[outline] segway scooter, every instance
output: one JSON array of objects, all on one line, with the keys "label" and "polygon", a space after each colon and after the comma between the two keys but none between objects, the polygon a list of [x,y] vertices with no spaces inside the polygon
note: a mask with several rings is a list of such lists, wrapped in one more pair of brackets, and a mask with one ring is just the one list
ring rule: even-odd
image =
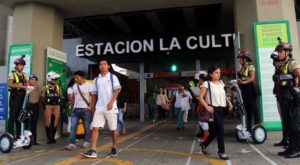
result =
[{"label": "segway scooter", "polygon": [[32,145],[33,141],[32,133],[28,130],[25,130],[24,125],[24,121],[30,119],[32,114],[32,112],[31,111],[27,109],[27,106],[29,94],[31,92],[35,89],[34,88],[33,86],[28,86],[27,88],[25,97],[23,103],[22,109],[18,117],[18,121],[21,122],[21,134],[19,138],[19,139],[14,140],[14,136],[8,133],[4,133],[0,138],[0,149],[2,153],[9,153],[13,148],[17,148],[22,147],[25,149],[30,149]]},{"label": "segway scooter", "polygon": [[265,129],[263,126],[259,125],[255,125],[250,129],[252,130],[247,130],[246,119],[246,112],[242,97],[240,89],[238,85],[238,81],[236,80],[232,80],[230,81],[231,87],[233,87],[236,93],[236,101],[234,102],[234,106],[236,109],[240,117],[240,121],[237,125],[235,129],[235,135],[238,141],[242,141],[251,140],[259,144],[264,143],[264,142],[267,138],[267,134]]}]

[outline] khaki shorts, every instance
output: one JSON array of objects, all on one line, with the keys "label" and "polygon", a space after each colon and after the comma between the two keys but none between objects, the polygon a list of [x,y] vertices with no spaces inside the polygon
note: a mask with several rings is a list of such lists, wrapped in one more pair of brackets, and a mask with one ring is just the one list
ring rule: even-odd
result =
[{"label": "khaki shorts", "polygon": [[91,127],[102,128],[104,128],[106,121],[107,121],[109,129],[110,130],[112,131],[117,130],[117,113],[109,113],[96,111],[94,114],[93,120],[91,124]]}]

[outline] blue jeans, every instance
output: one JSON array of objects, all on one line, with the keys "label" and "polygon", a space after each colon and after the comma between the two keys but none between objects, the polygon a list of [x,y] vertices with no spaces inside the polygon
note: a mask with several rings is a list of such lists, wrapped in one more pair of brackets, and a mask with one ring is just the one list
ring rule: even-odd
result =
[{"label": "blue jeans", "polygon": [[90,127],[91,113],[90,111],[86,112],[83,111],[83,108],[74,108],[74,109],[71,114],[71,133],[70,142],[71,144],[75,144],[76,142],[76,134],[78,123],[80,119],[83,121],[84,127],[84,141],[89,142],[90,136]]},{"label": "blue jeans", "polygon": [[177,111],[178,121],[178,128],[184,128],[183,116],[183,112],[181,108],[179,108],[175,107],[176,113]]},{"label": "blue jeans", "polygon": [[125,128],[124,113],[123,108],[119,108],[118,111],[119,111],[118,116],[118,130],[119,132],[122,131],[123,128]]}]

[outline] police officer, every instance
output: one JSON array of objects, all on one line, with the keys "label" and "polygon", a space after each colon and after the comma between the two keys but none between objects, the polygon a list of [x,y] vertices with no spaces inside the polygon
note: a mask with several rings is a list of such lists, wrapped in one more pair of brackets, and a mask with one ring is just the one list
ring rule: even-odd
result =
[{"label": "police officer", "polygon": [[275,50],[279,55],[274,63],[275,69],[275,73],[273,79],[275,84],[274,89],[274,93],[276,97],[280,107],[281,111],[280,115],[281,115],[283,131],[283,140],[275,145],[276,146],[289,144],[286,150],[278,153],[279,156],[284,156],[292,158],[293,157],[298,157],[297,152],[297,140],[295,140],[293,133],[291,118],[291,114],[294,107],[294,97],[292,92],[293,86],[298,86],[298,83],[296,83],[296,79],[300,80],[300,64],[290,57],[290,54],[292,50],[292,45],[282,42],[276,46]]},{"label": "police officer", "polygon": [[240,88],[241,88],[243,101],[245,106],[247,117],[247,127],[248,131],[251,131],[252,123],[252,117],[254,118],[254,122],[255,124],[259,124],[260,123],[259,110],[258,110],[256,101],[257,95],[256,90],[254,85],[255,79],[255,67],[251,64],[249,63],[252,61],[251,56],[251,52],[241,52],[237,58],[239,58],[240,66],[241,64],[241,69],[238,74],[239,79],[238,80]]},{"label": "police officer", "polygon": [[26,88],[27,82],[26,75],[23,71],[26,64],[25,59],[24,61],[25,55],[23,55],[19,58],[17,58],[14,62],[15,66],[15,70],[11,71],[8,77],[8,85],[10,88],[11,94],[10,92],[9,106],[10,110],[9,113],[8,128],[8,132],[12,135],[14,136],[14,126],[16,125],[17,134],[16,138],[20,136],[21,127],[21,123],[17,121],[19,114],[22,109],[22,107],[26,92]]},{"label": "police officer", "polygon": [[[46,124],[46,126],[47,144],[56,143],[55,139],[55,135],[57,128],[58,120],[60,113],[60,99],[62,95],[61,89],[60,88],[57,84],[56,82],[60,77],[57,73],[53,72],[48,72],[47,77],[48,84],[42,88],[41,92],[41,96],[43,101],[45,105],[45,109],[44,113]],[[54,115],[54,125],[55,126],[51,127],[51,116]]]}]

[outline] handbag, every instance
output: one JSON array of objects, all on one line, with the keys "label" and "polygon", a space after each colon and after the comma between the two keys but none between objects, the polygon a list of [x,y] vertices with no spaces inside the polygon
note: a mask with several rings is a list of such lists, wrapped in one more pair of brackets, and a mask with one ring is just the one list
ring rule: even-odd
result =
[{"label": "handbag", "polygon": [[170,110],[170,104],[168,103],[164,103],[162,106],[163,109],[167,111]]},{"label": "handbag", "polygon": [[[213,114],[209,112],[208,111],[207,109],[203,109],[203,110],[199,112],[199,121],[202,122],[212,122],[213,120]],[[209,80],[208,82],[207,80],[208,84],[208,88],[210,96],[210,102],[212,105],[211,90]]]}]

